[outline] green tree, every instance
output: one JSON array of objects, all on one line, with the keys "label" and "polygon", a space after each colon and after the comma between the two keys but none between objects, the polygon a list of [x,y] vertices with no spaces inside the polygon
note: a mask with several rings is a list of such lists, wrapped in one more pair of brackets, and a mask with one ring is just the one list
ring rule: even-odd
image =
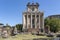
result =
[{"label": "green tree", "polygon": [[50,19],[46,18],[45,21],[45,27],[47,24],[50,28],[51,33],[52,32],[56,32],[60,30],[60,19],[56,18]]},{"label": "green tree", "polygon": [[16,26],[17,30],[23,31],[22,30],[23,25],[21,24],[16,24]]}]

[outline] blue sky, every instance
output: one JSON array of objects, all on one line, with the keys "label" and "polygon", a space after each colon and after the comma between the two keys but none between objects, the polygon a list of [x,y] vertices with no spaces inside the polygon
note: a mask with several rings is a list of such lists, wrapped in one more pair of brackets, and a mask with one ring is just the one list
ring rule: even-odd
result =
[{"label": "blue sky", "polygon": [[36,3],[37,2],[40,4],[39,9],[40,11],[44,11],[44,17],[46,17],[50,15],[59,14],[60,14],[60,0],[0,0],[0,23],[6,24],[7,23],[12,26],[13,25],[21,23],[20,24],[22,23],[22,12],[26,10],[27,7],[26,6],[27,3],[29,2],[33,3],[32,2]]}]

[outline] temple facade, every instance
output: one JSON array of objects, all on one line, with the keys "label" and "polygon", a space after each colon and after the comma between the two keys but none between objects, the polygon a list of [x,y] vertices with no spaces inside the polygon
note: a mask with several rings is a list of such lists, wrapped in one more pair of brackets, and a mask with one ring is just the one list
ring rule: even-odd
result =
[{"label": "temple facade", "polygon": [[39,10],[39,4],[37,3],[30,3],[30,1],[27,5],[27,10],[23,12],[23,31],[28,32],[44,32],[44,13],[40,11]]}]

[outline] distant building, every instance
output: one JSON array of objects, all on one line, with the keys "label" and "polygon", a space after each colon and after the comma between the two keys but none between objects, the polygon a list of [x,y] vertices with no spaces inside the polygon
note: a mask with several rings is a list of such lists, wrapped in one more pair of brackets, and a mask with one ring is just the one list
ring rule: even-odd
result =
[{"label": "distant building", "polygon": [[39,10],[38,6],[39,8],[39,4],[38,3],[34,3],[30,4],[30,1],[27,5],[27,9],[24,13],[23,11],[23,31],[28,32],[43,32],[44,30],[44,18],[43,15],[44,17],[44,13],[40,11]]},{"label": "distant building", "polygon": [[60,20],[60,15],[53,15],[46,17],[50,19],[55,18],[59,18]]}]

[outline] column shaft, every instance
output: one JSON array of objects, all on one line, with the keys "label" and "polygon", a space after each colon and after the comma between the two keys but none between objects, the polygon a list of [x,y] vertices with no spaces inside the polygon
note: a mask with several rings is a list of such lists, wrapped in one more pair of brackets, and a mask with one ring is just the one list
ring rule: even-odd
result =
[{"label": "column shaft", "polygon": [[39,14],[39,30],[40,28],[40,12]]},{"label": "column shaft", "polygon": [[28,12],[27,14],[27,30],[28,28]]},{"label": "column shaft", "polygon": [[24,14],[23,16],[23,30],[24,28]]},{"label": "column shaft", "polygon": [[25,15],[23,15],[23,29],[25,29]]},{"label": "column shaft", "polygon": [[36,23],[37,23],[36,20],[36,12],[35,15],[35,28],[37,28]]},{"label": "column shaft", "polygon": [[44,29],[44,16],[42,16],[43,24],[42,22],[43,26],[42,25],[43,28],[43,32],[45,32]]},{"label": "column shaft", "polygon": [[32,12],[31,14],[31,29],[32,27]]}]

